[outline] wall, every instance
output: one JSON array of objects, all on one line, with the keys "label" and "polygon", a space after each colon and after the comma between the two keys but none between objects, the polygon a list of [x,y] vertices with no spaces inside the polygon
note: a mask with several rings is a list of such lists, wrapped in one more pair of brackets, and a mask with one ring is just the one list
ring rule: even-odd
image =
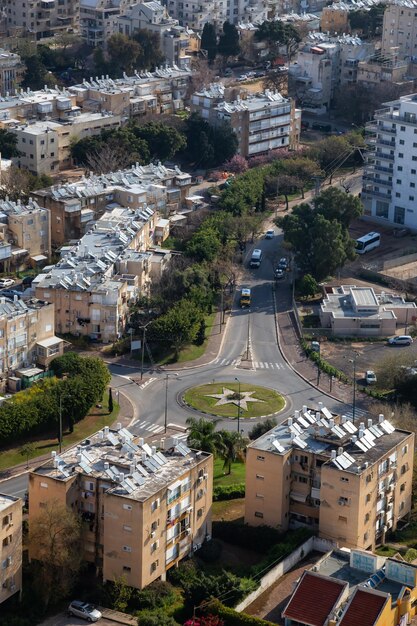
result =
[{"label": "wall", "polygon": [[382,269],[385,270],[390,269],[404,265],[412,262],[417,261],[417,253],[408,254],[403,256],[392,259],[387,260],[382,262]]},{"label": "wall", "polygon": [[311,551],[315,550],[321,552],[330,552],[335,548],[335,544],[329,541],[315,537],[311,537],[279,563],[260,579],[260,585],[255,591],[250,594],[235,607],[236,611],[241,612],[257,599],[260,595],[282,576],[296,565],[300,561],[308,555]]}]

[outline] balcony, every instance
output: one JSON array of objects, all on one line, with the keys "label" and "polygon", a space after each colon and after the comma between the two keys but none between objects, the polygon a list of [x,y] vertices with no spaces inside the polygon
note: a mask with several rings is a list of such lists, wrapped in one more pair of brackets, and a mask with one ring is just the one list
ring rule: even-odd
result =
[{"label": "balcony", "polygon": [[376,139],[376,144],[378,145],[382,145],[392,147],[394,148],[395,146],[395,140],[393,141],[389,141],[382,139],[378,136]]},{"label": "balcony", "polygon": [[376,178],[369,175],[364,175],[363,177],[363,181],[371,182],[377,185],[383,185],[392,188],[392,181]]},{"label": "balcony", "polygon": [[392,198],[391,195],[385,194],[381,192],[375,191],[372,189],[366,188],[364,187],[362,191],[362,195],[369,195],[369,196],[381,198],[387,201],[391,201]]},{"label": "balcony", "polygon": [[372,172],[380,172],[384,173],[393,174],[393,168],[387,168],[382,166],[374,165],[369,165],[365,170],[364,179],[366,174],[368,174]]},{"label": "balcony", "polygon": [[394,155],[392,155],[376,151],[374,154],[375,158],[378,158],[386,160],[394,161],[395,159]]}]

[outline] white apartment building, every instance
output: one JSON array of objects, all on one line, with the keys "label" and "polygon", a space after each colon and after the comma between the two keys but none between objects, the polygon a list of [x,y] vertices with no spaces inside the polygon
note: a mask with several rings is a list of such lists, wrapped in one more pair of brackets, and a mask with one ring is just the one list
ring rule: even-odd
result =
[{"label": "white apartment building", "polygon": [[43,38],[50,37],[57,33],[64,32],[76,32],[79,28],[79,0],[0,0],[0,7],[5,13],[7,17],[7,34],[11,37],[26,35],[30,35],[38,40]]},{"label": "white apartment building", "polygon": [[310,33],[305,43],[298,51],[295,62],[289,67],[289,91],[305,108],[323,112],[328,110],[337,89],[344,85],[356,82],[359,62],[370,57],[374,49],[372,44],[363,41],[359,38],[347,35],[332,37],[322,33]]},{"label": "white apartment building", "polygon": [[167,8],[170,16],[178,20],[180,25],[201,32],[207,22],[213,23],[218,31],[221,31],[223,23],[227,21],[236,25],[240,22],[261,22],[267,19],[269,5],[268,0],[207,0],[204,2],[193,0],[189,2],[184,2],[184,0],[167,0]]},{"label": "white apartment building", "polygon": [[0,48],[0,96],[10,95],[14,95],[23,78],[24,70],[24,66],[19,55]]},{"label": "white apartment building", "polygon": [[381,52],[386,55],[392,55],[393,49],[399,59],[417,59],[417,0],[391,0],[387,6],[384,13],[383,29],[381,47]]},{"label": "white apartment building", "polygon": [[238,139],[238,153],[245,157],[249,157],[264,153],[279,148],[296,148],[299,141],[301,118],[301,111],[295,109],[293,99],[284,97],[280,94],[267,91],[261,94],[249,94],[242,90],[241,94],[233,98],[233,90],[227,89],[220,83],[215,83],[204,90],[193,94],[191,102],[191,110],[200,113],[202,117],[214,125],[218,124],[224,121],[230,123]]},{"label": "white apartment building", "polygon": [[95,47],[105,47],[107,40],[115,32],[115,27],[118,17],[126,11],[131,6],[136,4],[137,0],[117,0],[117,3],[113,0],[80,0],[80,25],[81,35],[88,45]]},{"label": "white apartment building", "polygon": [[392,224],[404,226],[417,231],[417,94],[402,97],[396,101],[388,103],[374,114],[374,122],[368,124],[367,129],[371,136],[368,140],[369,148],[366,158],[363,180],[362,199],[365,209],[365,213],[383,224]]}]

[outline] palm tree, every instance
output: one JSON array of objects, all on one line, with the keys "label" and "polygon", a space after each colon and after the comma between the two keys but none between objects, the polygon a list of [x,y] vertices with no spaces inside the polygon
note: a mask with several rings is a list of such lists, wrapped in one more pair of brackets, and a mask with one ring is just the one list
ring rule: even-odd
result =
[{"label": "palm tree", "polygon": [[228,469],[227,474],[231,474],[231,466],[233,462],[242,457],[246,444],[246,439],[241,434],[236,431],[221,430],[219,433],[222,444],[219,450],[219,455],[224,462],[223,469]]},{"label": "palm tree", "polygon": [[191,417],[186,420],[188,434],[187,443],[192,448],[213,454],[213,456],[216,456],[222,448],[222,440],[220,432],[216,431],[216,426],[220,420],[207,420],[203,418],[198,419]]}]

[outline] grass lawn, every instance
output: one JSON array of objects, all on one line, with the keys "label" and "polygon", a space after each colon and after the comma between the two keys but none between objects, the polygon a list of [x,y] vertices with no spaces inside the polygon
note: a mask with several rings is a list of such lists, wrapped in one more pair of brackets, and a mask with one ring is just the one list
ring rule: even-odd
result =
[{"label": "grass lawn", "polygon": [[227,501],[221,501],[213,502],[212,507],[212,517],[213,521],[241,521],[244,516],[244,508],[245,498],[239,498]]},{"label": "grass lawn", "polygon": [[[200,411],[213,414],[222,417],[237,418],[237,414],[238,408],[237,404],[232,403],[216,406],[219,399],[207,396],[213,394],[221,394],[224,388],[229,389],[237,394],[239,387],[238,383],[232,382],[225,382],[223,383],[211,383],[201,386],[192,388],[186,391],[184,395],[184,399],[187,404]],[[248,402],[247,407],[247,411],[241,404],[241,411],[240,415],[241,419],[252,417],[257,417],[276,413],[283,409],[285,405],[285,400],[278,392],[267,388],[249,384],[240,384],[241,397],[243,392],[253,392],[252,398],[259,400],[258,402]]]},{"label": "grass lawn", "polygon": [[223,459],[214,459],[213,484],[215,486],[225,486],[233,484],[241,483],[245,482],[246,465],[242,462],[236,462],[232,463],[231,470],[231,474],[225,474],[223,468]]},{"label": "grass lawn", "polygon": [[391,557],[398,553],[398,550],[387,545],[384,545],[379,547],[373,552],[378,555],[386,557]]},{"label": "grass lawn", "polygon": [[[111,425],[117,418],[119,411],[119,406],[116,402],[113,395],[113,410],[111,414],[108,413],[108,390],[106,390],[102,402],[102,408],[93,407],[88,415],[82,420],[74,425],[74,431],[71,433],[64,433],[63,440],[63,448],[70,446],[82,440],[103,427]],[[26,461],[26,454],[24,457],[20,452],[23,445],[23,441],[16,447],[10,448],[0,451],[0,470],[7,469]],[[49,453],[53,450],[57,450],[58,446],[57,438],[52,438],[46,436],[42,439],[30,440],[34,447],[33,453],[29,455],[29,460]]]},{"label": "grass lawn", "polygon": [[179,357],[176,361],[173,350],[163,356],[159,361],[160,366],[173,363],[183,363],[195,360],[202,356],[205,352],[209,338],[214,326],[214,332],[216,332],[216,325],[218,328],[218,324],[214,324],[216,316],[216,312],[214,312],[209,315],[205,316],[206,329],[204,342],[200,345],[190,344],[186,346],[180,351]]}]

